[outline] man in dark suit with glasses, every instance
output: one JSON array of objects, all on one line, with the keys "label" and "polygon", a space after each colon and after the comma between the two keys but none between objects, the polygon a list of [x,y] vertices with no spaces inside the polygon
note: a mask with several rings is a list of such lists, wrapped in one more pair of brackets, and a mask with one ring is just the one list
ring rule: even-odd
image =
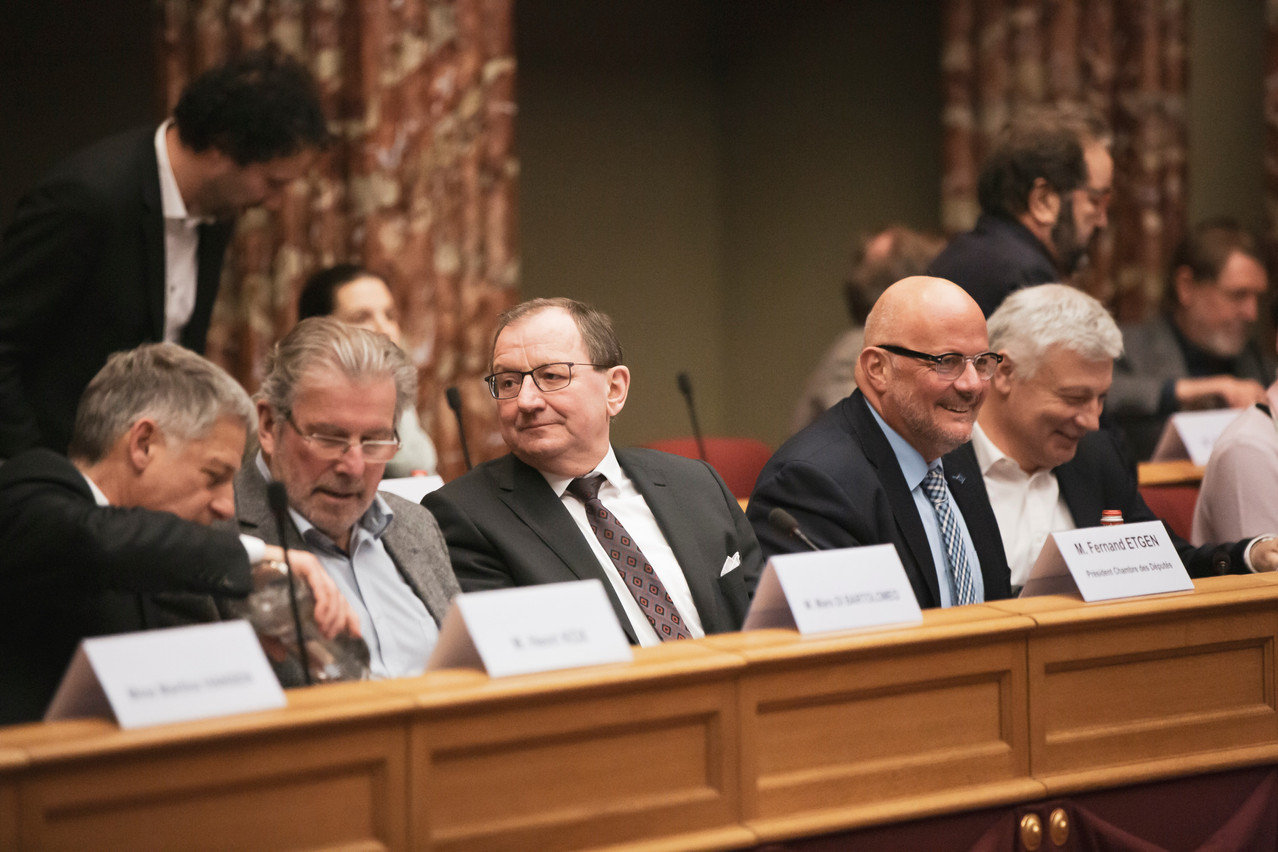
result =
[{"label": "man in dark suit with glasses", "polygon": [[748,514],[766,556],[806,548],[797,536],[769,524],[770,513],[778,507],[790,512],[807,538],[821,549],[894,543],[921,607],[946,607],[1009,597],[1009,570],[979,468],[941,461],[941,457],[971,440],[972,428],[1001,356],[990,351],[981,307],[957,285],[943,279],[918,276],[901,280],[884,292],[867,318],[865,342],[857,364],[858,389],[784,444],[763,468],[749,503]]},{"label": "man in dark suit with glasses", "polygon": [[497,406],[501,433],[511,453],[481,465],[423,499],[443,529],[457,576],[465,592],[596,578],[603,581],[621,625],[633,643],[644,645],[740,629],[762,567],[758,543],[738,504],[717,473],[706,463],[645,449],[612,448],[609,422],[625,405],[630,375],[608,316],[569,299],[537,299],[517,306],[500,317],[487,384]]}]

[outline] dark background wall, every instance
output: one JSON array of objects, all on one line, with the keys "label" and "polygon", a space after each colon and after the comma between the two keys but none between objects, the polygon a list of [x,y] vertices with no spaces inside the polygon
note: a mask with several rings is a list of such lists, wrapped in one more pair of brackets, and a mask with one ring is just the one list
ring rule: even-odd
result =
[{"label": "dark background wall", "polygon": [[[595,303],[616,317],[634,377],[631,399],[614,432],[623,445],[689,431],[674,376],[683,369],[692,374],[706,432],[750,434],[777,444],[805,374],[846,321],[839,293],[855,235],[894,220],[932,229],[939,224],[940,0],[806,0],[802,3],[773,0],[515,0],[522,284],[525,296],[569,295]],[[0,221],[7,223],[17,198],[54,161],[91,140],[161,116],[155,81],[154,10],[150,0],[45,0],[0,4]],[[1265,226],[1261,190],[1264,0],[1190,0],[1190,218],[1228,212],[1257,228]]]}]

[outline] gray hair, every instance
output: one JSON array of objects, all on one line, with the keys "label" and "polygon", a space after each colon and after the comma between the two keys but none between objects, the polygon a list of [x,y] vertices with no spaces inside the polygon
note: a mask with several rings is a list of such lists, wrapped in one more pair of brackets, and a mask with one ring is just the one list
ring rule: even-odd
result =
[{"label": "gray hair", "polygon": [[396,388],[395,421],[397,425],[404,410],[415,403],[417,384],[416,370],[404,352],[392,341],[384,335],[346,324],[330,317],[313,317],[301,321],[274,347],[267,363],[267,371],[256,398],[267,402],[277,414],[286,416],[292,413],[296,389],[306,373],[314,369],[331,368],[351,380],[363,382],[383,378],[392,378]]},{"label": "gray hair", "polygon": [[252,401],[239,383],[221,368],[196,353],[172,343],[155,343],[112,354],[81,395],[67,455],[78,461],[94,464],[105,458],[116,441],[143,417],[153,418],[166,435],[183,442],[207,436],[221,418],[235,419],[251,435],[256,420]]},{"label": "gray hair", "polygon": [[1025,288],[1012,293],[987,320],[991,350],[1005,352],[1023,370],[1026,377],[1032,376],[1053,347],[1062,347],[1092,361],[1119,358],[1123,352],[1122,335],[1113,319],[1100,302],[1078,289],[1062,284],[1046,284]]}]

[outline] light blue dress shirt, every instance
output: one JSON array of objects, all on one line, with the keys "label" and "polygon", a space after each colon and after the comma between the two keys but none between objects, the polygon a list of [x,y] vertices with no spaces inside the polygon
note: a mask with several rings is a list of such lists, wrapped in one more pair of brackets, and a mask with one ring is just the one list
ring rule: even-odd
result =
[{"label": "light blue dress shirt", "polygon": [[[349,554],[340,550],[330,538],[290,507],[290,515],[303,539],[359,618],[361,631],[370,651],[370,671],[374,678],[408,677],[421,674],[438,639],[438,628],[429,611],[398,570],[383,543],[382,536],[393,520],[393,511],[379,494],[352,530]],[[268,483],[272,479],[259,452],[258,468]]]},{"label": "light blue dress shirt", "polygon": [[[954,605],[956,594],[943,542],[937,513],[921,484],[931,467],[943,468],[941,458],[929,465],[918,451],[885,422],[873,406],[868,406],[873,416],[891,445],[900,469],[909,488],[925,531],[936,570],[942,608]],[[975,590],[975,603],[984,602],[984,590],[980,564],[965,521],[957,503],[950,493],[950,501],[966,552]],[[949,492],[948,478],[945,489]]]}]

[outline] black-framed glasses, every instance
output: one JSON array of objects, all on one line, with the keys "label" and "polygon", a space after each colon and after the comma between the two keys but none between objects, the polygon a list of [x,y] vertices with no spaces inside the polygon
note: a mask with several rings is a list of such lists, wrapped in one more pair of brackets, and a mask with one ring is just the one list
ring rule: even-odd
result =
[{"label": "black-framed glasses", "polygon": [[329,461],[335,461],[345,455],[353,445],[358,444],[365,460],[371,462],[388,462],[400,449],[401,443],[397,434],[391,439],[363,439],[356,441],[345,437],[303,432],[294,420],[291,411],[286,416],[286,421],[302,439],[306,441],[320,458]]},{"label": "black-framed glasses", "polygon": [[503,371],[490,374],[484,378],[494,399],[510,399],[519,396],[525,377],[531,376],[536,387],[543,392],[552,392],[564,389],[572,383],[572,367],[580,366],[604,369],[604,365],[569,362],[554,362],[544,364],[527,371]]},{"label": "black-framed glasses", "polygon": [[991,351],[969,356],[954,352],[935,355],[920,352],[896,345],[882,344],[876,347],[897,355],[908,357],[930,363],[938,376],[944,379],[956,379],[965,371],[967,362],[972,364],[979,378],[986,380],[990,379],[1003,359],[1002,355]]}]

